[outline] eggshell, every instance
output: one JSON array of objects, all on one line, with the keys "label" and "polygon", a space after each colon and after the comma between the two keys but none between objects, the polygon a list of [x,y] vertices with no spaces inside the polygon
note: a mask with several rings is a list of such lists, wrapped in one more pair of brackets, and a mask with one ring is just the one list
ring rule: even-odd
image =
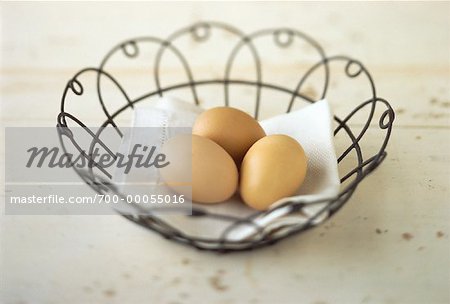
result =
[{"label": "eggshell", "polygon": [[252,145],[261,138],[265,136],[265,132],[255,119],[243,111],[229,107],[215,107],[204,112],[197,118],[193,128],[193,134],[199,135],[211,139],[225,149],[232,157],[237,165],[239,166],[245,154]]},{"label": "eggshell", "polygon": [[188,134],[190,135],[179,135],[172,138],[165,143],[161,151],[166,155],[166,159],[171,163],[167,166],[159,170],[162,178],[168,186],[178,193],[183,194],[194,201],[202,203],[215,203],[224,201],[231,197],[236,191],[238,184],[238,170],[231,156],[220,146],[208,138]]},{"label": "eggshell", "polygon": [[265,210],[273,203],[282,198],[293,195],[299,188],[303,182],[305,178],[307,170],[307,158],[301,145],[294,139],[285,135],[271,135],[263,138],[256,142],[248,151],[243,160],[240,171],[240,194],[245,203],[251,207],[258,210]]}]

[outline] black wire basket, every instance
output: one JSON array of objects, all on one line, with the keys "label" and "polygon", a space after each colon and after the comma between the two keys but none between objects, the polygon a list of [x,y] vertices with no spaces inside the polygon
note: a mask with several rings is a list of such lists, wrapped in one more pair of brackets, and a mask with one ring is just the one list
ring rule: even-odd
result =
[{"label": "black wire basket", "polygon": [[[102,146],[112,157],[116,156],[115,152],[102,141],[102,133],[105,128],[112,128],[119,138],[124,134],[117,117],[132,112],[136,103],[150,101],[165,94],[184,90],[189,92],[196,105],[203,104],[199,92],[204,87],[219,87],[219,95],[224,98],[220,105],[230,106],[232,100],[230,90],[234,88],[251,88],[254,93],[253,116],[258,119],[264,93],[274,91],[287,99],[282,112],[291,112],[297,103],[313,103],[326,97],[332,85],[331,64],[338,63],[343,66],[343,75],[348,78],[364,78],[368,86],[369,96],[363,100],[359,99],[354,108],[347,114],[340,117],[334,116],[335,128],[334,132],[335,140],[345,138],[348,142],[339,153],[337,160],[340,173],[341,189],[339,195],[332,199],[307,203],[323,206],[301,223],[287,227],[283,234],[277,234],[272,231],[265,231],[254,222],[254,218],[288,207],[290,214],[304,214],[305,202],[287,202],[267,211],[256,212],[249,216],[242,217],[213,213],[194,203],[191,218],[208,218],[213,221],[226,222],[228,226],[218,238],[206,238],[188,234],[154,214],[137,215],[120,213],[127,219],[141,226],[159,233],[166,238],[201,249],[223,252],[248,250],[274,244],[278,241],[318,225],[317,219],[326,214],[328,218],[339,210],[350,198],[361,181],[370,173],[379,166],[386,156],[386,147],[390,137],[395,115],[393,109],[386,100],[377,96],[374,82],[370,74],[361,62],[346,56],[327,56],[322,48],[315,40],[301,32],[288,28],[282,28],[261,30],[247,35],[238,29],[229,25],[215,22],[200,22],[177,31],[165,39],[153,37],[141,37],[127,40],[114,47],[105,57],[98,68],[86,68],[78,72],[68,82],[64,90],[61,103],[61,110],[57,118],[57,128],[63,150],[66,151],[69,143],[77,149],[90,164],[87,170],[78,169],[75,163],[71,165],[83,181],[99,194],[113,194],[123,197],[127,194],[118,191],[111,179],[113,174],[99,167],[93,158],[92,153],[97,145]],[[256,43],[263,38],[270,38],[263,44],[283,50],[291,48],[297,41],[311,48],[317,59],[307,65],[306,69],[298,75],[295,86],[290,88],[263,79],[263,60]],[[140,57],[144,46],[155,46],[154,60],[150,61],[152,72],[151,83],[155,88],[133,97],[126,91],[125,86],[107,66],[111,58],[121,56],[130,61]],[[189,61],[177,45],[178,40],[187,39],[191,48],[196,44],[204,44],[213,37],[228,39],[226,44],[230,50],[226,55],[225,68],[222,72],[202,78],[195,76]],[[94,74],[95,99],[101,106],[100,114],[105,117],[95,130],[90,129],[74,111],[68,110],[68,96],[78,97],[86,94],[85,86],[81,80],[85,74]],[[175,70],[175,74],[184,76],[186,80],[164,86],[161,73],[164,56],[168,53],[180,63],[180,69]],[[232,76],[238,57],[245,51],[254,68],[253,79],[249,80]],[[241,225],[248,225],[258,229],[258,237],[247,240],[232,241],[227,238],[228,234]],[[113,85],[125,102],[114,110],[109,109],[108,102],[103,84],[106,80]],[[71,126],[79,126],[84,128],[91,139],[89,147],[82,147],[70,130]],[[320,84],[316,88],[316,96],[310,96],[302,91],[309,79],[319,72],[321,76]],[[365,150],[362,140],[368,136],[372,136],[374,130],[382,134],[376,135],[380,142],[379,146]],[[352,125],[352,119],[363,112],[363,119]],[[207,53],[210,55],[218,52],[217,48]]]}]

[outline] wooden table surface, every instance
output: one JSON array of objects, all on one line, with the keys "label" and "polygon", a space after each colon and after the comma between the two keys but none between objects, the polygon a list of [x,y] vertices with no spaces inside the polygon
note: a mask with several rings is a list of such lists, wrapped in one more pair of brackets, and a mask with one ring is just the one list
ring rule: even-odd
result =
[{"label": "wooden table surface", "polygon": [[[289,26],[311,34],[331,54],[348,54],[363,61],[373,74],[380,95],[390,101],[397,115],[386,161],[361,184],[346,206],[326,224],[267,248],[245,253],[223,255],[201,252],[167,241],[116,216],[21,216],[1,215],[1,267],[2,291],[0,303],[10,304],[61,303],[304,303],[310,304],[355,303],[450,303],[450,3],[411,2],[313,3],[117,3],[3,3],[1,7],[1,104],[2,126],[54,126],[62,90],[67,80],[81,67],[98,65],[100,59],[112,45],[127,38],[146,35],[164,36],[181,27],[200,20],[213,20],[227,22],[248,32],[267,27]],[[292,73],[289,65],[279,65],[279,73],[288,79]],[[86,119],[92,119],[89,105],[85,105]],[[345,107],[336,102],[335,111],[344,111]],[[379,139],[375,137],[368,144],[377,145]],[[272,113],[270,107],[264,110],[266,117]],[[4,167],[4,145],[0,164]]]}]

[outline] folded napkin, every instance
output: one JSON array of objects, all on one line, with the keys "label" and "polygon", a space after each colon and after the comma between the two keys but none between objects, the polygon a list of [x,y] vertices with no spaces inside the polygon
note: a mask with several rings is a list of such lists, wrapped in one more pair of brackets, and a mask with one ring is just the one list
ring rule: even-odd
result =
[{"label": "folded napkin", "polygon": [[[223,237],[229,240],[235,241],[252,239],[260,236],[257,232],[271,233],[279,235],[288,232],[293,226],[302,225],[326,205],[324,204],[307,204],[317,201],[336,197],[340,189],[340,184],[336,157],[333,143],[332,124],[332,118],[328,102],[324,100],[320,100],[299,110],[289,113],[276,116],[260,122],[267,135],[274,134],[283,134],[288,135],[297,140],[302,146],[308,158],[308,170],[304,183],[294,196],[283,198],[272,206],[277,206],[287,201],[303,202],[307,205],[303,212],[289,215],[291,210],[289,206],[256,216],[253,220],[254,225],[242,224],[233,226],[233,229],[227,229],[234,222],[222,221],[208,217],[191,217],[180,214],[160,214],[156,215],[171,225],[181,230],[186,234],[191,236],[209,238],[216,238]],[[119,152],[127,155],[131,152],[130,148],[137,144],[150,144],[160,146],[173,135],[174,130],[190,130],[194,123],[196,118],[203,110],[197,106],[169,97],[163,97],[144,106],[135,107],[134,118],[129,132],[125,132]],[[151,188],[145,190],[134,185],[159,180],[158,170],[153,168],[146,168],[146,170],[132,170],[126,175],[122,169],[117,169],[114,176],[114,180],[121,191],[126,194],[151,194]],[[236,195],[226,202],[212,205],[198,204],[194,205],[211,213],[226,215],[238,218],[244,218],[257,212],[248,207]],[[314,223],[319,223],[327,217],[327,213],[323,213],[320,217],[316,218]],[[149,134],[148,127],[161,127],[153,129],[159,134]]]}]

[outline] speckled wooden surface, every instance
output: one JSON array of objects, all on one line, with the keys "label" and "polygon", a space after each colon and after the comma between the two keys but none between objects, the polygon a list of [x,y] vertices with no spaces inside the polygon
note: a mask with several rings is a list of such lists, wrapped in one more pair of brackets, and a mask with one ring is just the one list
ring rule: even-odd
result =
[{"label": "speckled wooden surface", "polygon": [[[450,297],[450,153],[450,3],[385,3],[263,3],[257,4],[181,3],[113,3],[68,4],[54,3],[1,3],[1,113],[3,126],[54,126],[61,93],[66,81],[81,67],[96,65],[101,57],[113,44],[126,38],[144,35],[163,36],[178,28],[199,20],[215,20],[230,23],[248,32],[269,26],[289,26],[300,29],[314,37],[331,53],[351,55],[365,62],[375,78],[379,94],[388,99],[396,110],[397,117],[386,161],[358,189],[347,205],[327,224],[268,248],[246,253],[222,255],[200,252],[167,241],[154,234],[141,229],[116,216],[1,216],[1,265],[2,293],[0,302],[5,304],[64,303],[303,303],[311,304],[354,303],[450,303]],[[289,67],[279,66],[281,74],[290,75]]]}]

